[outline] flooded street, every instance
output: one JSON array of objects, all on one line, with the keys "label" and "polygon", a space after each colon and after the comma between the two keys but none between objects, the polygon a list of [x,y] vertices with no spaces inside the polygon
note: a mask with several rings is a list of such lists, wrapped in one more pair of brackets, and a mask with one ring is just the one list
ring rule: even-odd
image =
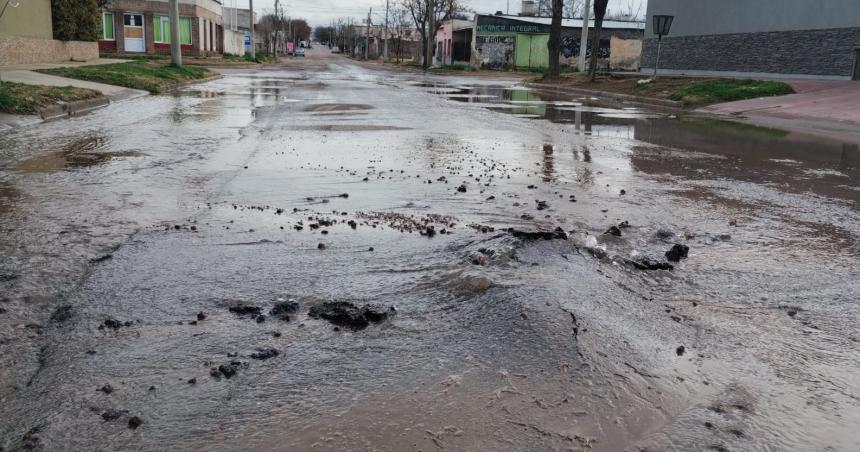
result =
[{"label": "flooded street", "polygon": [[85,116],[0,134],[0,450],[291,450],[860,451],[860,146],[803,135],[640,109],[612,107],[593,99],[530,90],[514,79],[389,72],[317,51],[285,67],[222,70],[225,77],[164,96],[149,96],[114,104]]}]

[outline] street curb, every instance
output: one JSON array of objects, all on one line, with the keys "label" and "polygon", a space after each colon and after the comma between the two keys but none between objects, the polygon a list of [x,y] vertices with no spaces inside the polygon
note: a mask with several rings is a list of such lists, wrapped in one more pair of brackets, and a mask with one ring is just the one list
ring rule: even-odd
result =
[{"label": "street curb", "polygon": [[215,75],[208,77],[200,79],[190,80],[170,85],[160,88],[158,92],[153,94],[165,94],[173,92],[185,87],[188,86],[200,83],[203,83],[225,77],[221,74],[215,74]]},{"label": "street curb", "polygon": [[526,83],[525,86],[532,87],[559,92],[599,97],[624,102],[648,106],[652,106],[686,112],[690,111],[682,102],[644,97],[603,91],[578,88],[565,87],[551,84],[533,83]]},{"label": "street curb", "polygon": [[102,107],[109,105],[110,101],[108,97],[102,95],[94,98],[47,106],[38,110],[39,116],[44,120],[48,120],[66,117],[77,116]]}]

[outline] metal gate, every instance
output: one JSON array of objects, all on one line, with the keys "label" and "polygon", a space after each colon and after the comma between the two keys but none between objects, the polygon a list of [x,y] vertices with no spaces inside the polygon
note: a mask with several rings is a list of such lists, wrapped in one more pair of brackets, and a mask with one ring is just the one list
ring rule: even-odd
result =
[{"label": "metal gate", "polygon": [[548,51],[549,34],[517,34],[516,39],[515,59],[516,67],[533,68],[544,68],[548,67],[549,58]]}]

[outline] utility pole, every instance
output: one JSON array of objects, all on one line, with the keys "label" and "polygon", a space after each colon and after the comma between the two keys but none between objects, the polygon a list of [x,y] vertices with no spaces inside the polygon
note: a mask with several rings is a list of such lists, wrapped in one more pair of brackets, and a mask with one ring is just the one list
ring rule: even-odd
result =
[{"label": "utility pole", "polygon": [[366,38],[365,47],[365,54],[364,59],[368,61],[369,55],[369,48],[370,30],[371,20],[372,8],[370,8],[367,18]]},{"label": "utility pole", "polygon": [[249,0],[250,25],[250,31],[251,53],[252,59],[256,60],[255,33],[254,15],[253,0]]},{"label": "utility pole", "polygon": [[389,6],[390,1],[386,0],[386,12],[385,16],[384,39],[384,53],[383,60],[386,61],[389,59],[389,10],[390,4]]},{"label": "utility pole", "polygon": [[274,59],[277,62],[278,49],[277,51],[279,29],[281,26],[281,20],[279,12],[279,0],[275,0],[275,18],[276,22],[274,25],[274,34],[275,34],[273,46]]},{"label": "utility pole", "polygon": [[580,53],[577,63],[579,72],[582,73],[585,71],[586,57],[588,46],[589,20],[591,5],[591,0],[585,0],[585,4],[583,12],[583,20],[581,40]]},{"label": "utility pole", "polygon": [[171,40],[170,38],[171,48],[172,64],[176,66],[182,66],[181,43],[179,17],[179,11],[178,0],[169,0],[169,16],[171,31]]},{"label": "utility pole", "polygon": [[428,6],[427,10],[428,16],[427,24],[428,28],[427,33],[427,47],[425,51],[425,68],[429,68],[432,66],[433,54],[433,49],[435,42],[435,0],[428,0],[427,4]]}]

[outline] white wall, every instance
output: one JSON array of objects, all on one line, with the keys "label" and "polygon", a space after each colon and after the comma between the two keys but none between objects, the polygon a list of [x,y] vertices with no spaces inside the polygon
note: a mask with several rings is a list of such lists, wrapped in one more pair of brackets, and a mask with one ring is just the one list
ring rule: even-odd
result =
[{"label": "white wall", "polygon": [[223,52],[238,55],[245,55],[244,36],[244,32],[235,32],[228,29],[223,30],[224,41]]}]

